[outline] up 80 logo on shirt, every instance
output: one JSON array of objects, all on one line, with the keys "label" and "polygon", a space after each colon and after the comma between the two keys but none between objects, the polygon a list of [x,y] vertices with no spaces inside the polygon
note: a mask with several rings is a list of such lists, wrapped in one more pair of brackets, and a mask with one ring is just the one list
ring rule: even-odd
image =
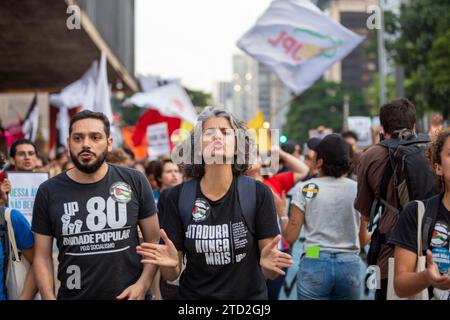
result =
[{"label": "up 80 logo on shirt", "polygon": [[[102,196],[95,196],[88,199],[85,204],[77,202],[64,203],[64,213],[61,218],[62,224],[62,241],[64,246],[67,246],[67,255],[94,255],[109,252],[117,252],[126,250],[130,248],[129,239],[130,239],[131,227],[128,222],[127,205],[131,197],[131,188],[124,183],[120,184],[115,183],[110,189],[115,190],[113,194],[105,200]],[[85,210],[82,210],[84,205]]]},{"label": "up 80 logo on shirt", "polygon": [[106,203],[102,197],[92,197],[87,203],[86,208],[89,213],[86,219],[86,223],[88,228],[92,231],[96,231],[103,230],[106,226],[106,224],[113,229],[121,228],[125,226],[127,222],[127,211],[125,203],[118,203],[118,212],[116,213],[116,202],[113,198],[109,197]]}]

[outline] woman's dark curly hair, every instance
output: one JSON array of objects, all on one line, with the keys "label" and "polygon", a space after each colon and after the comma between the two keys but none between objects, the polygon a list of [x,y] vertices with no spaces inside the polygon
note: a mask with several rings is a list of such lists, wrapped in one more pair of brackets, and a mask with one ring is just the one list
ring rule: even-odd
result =
[{"label": "woman's dark curly hair", "polygon": [[[437,136],[432,142],[430,147],[428,151],[428,156],[431,168],[434,173],[436,164],[441,164],[442,158],[441,160],[441,155],[445,143],[450,136],[450,128],[448,128],[440,131]],[[438,176],[438,180],[437,187],[443,191],[444,191],[444,181],[443,177]]]},{"label": "woman's dark curly hair", "polygon": [[[252,160],[256,155],[256,143],[254,137],[250,135],[244,122],[238,121],[229,111],[214,107],[206,107],[198,117],[197,122],[193,130],[187,139],[177,145],[172,153],[172,160],[183,168],[183,171],[193,178],[201,178],[205,172],[205,163],[202,155],[201,144],[203,129],[203,125],[209,118],[226,118],[230,123],[235,135],[235,145],[237,149],[231,165],[232,169],[233,175],[243,175],[251,166]],[[189,153],[191,156],[184,156],[184,152]],[[252,151],[255,151],[255,155],[253,155]]]}]

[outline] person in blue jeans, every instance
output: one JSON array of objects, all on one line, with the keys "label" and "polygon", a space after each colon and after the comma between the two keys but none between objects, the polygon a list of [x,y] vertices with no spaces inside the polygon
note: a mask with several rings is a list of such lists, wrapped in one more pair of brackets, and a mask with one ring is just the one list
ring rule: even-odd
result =
[{"label": "person in blue jeans", "polygon": [[[19,210],[11,209],[11,220],[14,232],[17,247],[25,258],[32,264],[34,253],[34,236],[28,221]],[[0,300],[7,300],[7,294],[5,284],[5,269],[7,256],[5,256],[5,245],[4,236],[7,231],[4,215],[7,209],[6,207],[0,207],[0,254]],[[37,287],[32,269],[30,268],[27,275],[22,293],[18,299],[21,300],[30,300],[34,298],[37,292]]]},{"label": "person in blue jeans", "polygon": [[297,278],[297,292],[299,300],[356,300],[360,299],[362,280],[361,271],[360,247],[368,241],[367,224],[361,218],[359,212],[354,209],[353,203],[356,196],[357,188],[356,182],[346,177],[350,167],[350,147],[338,134],[330,134],[310,147],[317,153],[316,165],[320,170],[320,176],[304,182],[293,197],[290,217],[280,217],[281,228],[285,239],[291,244],[298,239],[302,226],[304,226],[305,242],[305,253],[301,256]]}]

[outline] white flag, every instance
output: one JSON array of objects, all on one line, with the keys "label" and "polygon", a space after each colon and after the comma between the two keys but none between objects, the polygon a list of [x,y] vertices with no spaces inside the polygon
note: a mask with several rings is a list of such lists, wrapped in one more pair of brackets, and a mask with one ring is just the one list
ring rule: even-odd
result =
[{"label": "white flag", "polygon": [[59,107],[59,110],[56,121],[56,127],[59,132],[59,142],[67,147],[66,140],[68,136],[70,119],[69,113],[69,109],[77,107],[81,107],[87,109],[92,109],[95,103],[96,89],[96,80],[98,72],[98,62],[94,61],[88,70],[84,73],[82,77],[66,87],[59,93],[50,95],[50,103],[52,106]]},{"label": "white flag", "polygon": [[81,78],[72,83],[66,87],[59,93],[50,95],[50,104],[57,107],[62,108],[68,109],[81,106],[87,109],[92,109],[94,105],[95,101],[96,87],[96,80],[98,72],[98,62],[94,61],[91,65],[89,69],[85,72]]},{"label": "white flag", "polygon": [[181,83],[180,79],[174,78],[172,78],[164,79],[158,76],[145,76],[141,75],[137,77],[139,78],[138,79],[143,92],[149,92],[159,87],[173,83],[175,83],[179,85],[181,85]]},{"label": "white flag", "polygon": [[288,87],[298,95],[311,86],[323,73],[337,61],[341,60],[365,39],[334,21],[313,4],[307,1],[291,0],[275,0],[256,23],[254,27],[243,36],[238,42],[238,47],[259,61],[269,66]]},{"label": "white flag", "polygon": [[100,63],[94,61],[88,70],[84,73],[82,77],[66,87],[58,94],[54,94],[50,95],[50,104],[59,108],[60,110],[57,116],[56,125],[59,131],[59,141],[66,146],[66,139],[68,135],[70,119],[68,109],[80,107],[84,110],[89,110],[97,112],[101,112],[105,114],[111,123],[111,134],[114,134],[114,128],[112,124],[113,117],[112,114],[111,97],[107,74],[107,61],[106,54],[102,52]]},{"label": "white flag", "polygon": [[152,90],[151,92],[145,93],[137,93],[124,101],[123,106],[129,106],[134,105],[139,107],[158,110],[162,115],[166,116],[177,117],[192,123],[196,123],[197,118],[194,107],[189,97],[183,88],[179,84],[173,83]]},{"label": "white flag", "polygon": [[100,112],[106,115],[112,126],[113,120],[110,89],[108,84],[107,71],[107,62],[106,53],[102,51],[99,67],[96,84],[96,88],[95,103],[91,110],[87,107],[83,108],[96,112]]}]

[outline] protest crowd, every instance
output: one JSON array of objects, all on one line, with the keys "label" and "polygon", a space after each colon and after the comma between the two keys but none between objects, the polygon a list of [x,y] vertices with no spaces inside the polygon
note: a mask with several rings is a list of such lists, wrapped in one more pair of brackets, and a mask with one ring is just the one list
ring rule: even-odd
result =
[{"label": "protest crowd", "polygon": [[[44,148],[36,139],[39,114],[35,95],[27,113],[16,131],[0,126],[0,300],[379,300],[450,300],[450,134],[445,113],[437,115],[425,130],[417,102],[406,94],[381,101],[376,107],[379,124],[368,127],[363,145],[362,134],[350,126],[346,114],[342,131],[312,124],[314,119],[299,119],[310,134],[304,140],[287,139],[282,128],[275,128],[259,116],[250,121],[239,117],[226,106],[215,104],[195,107],[180,82],[166,81],[148,89],[123,98],[113,112],[108,79],[110,58],[103,50],[99,61],[95,61],[82,77],[57,93],[48,94],[52,131]],[[356,48],[364,39],[326,16],[311,3],[276,0],[236,45],[247,54],[267,65],[291,91],[291,102],[302,95],[325,71]],[[287,19],[283,23],[296,25],[299,16],[306,25],[318,27],[318,32],[297,27],[296,39],[280,28],[269,34],[274,19]],[[144,109],[130,131],[117,125],[136,108]],[[315,97],[315,103],[321,105],[323,97]]]},{"label": "protest crowd", "polygon": [[[300,241],[304,248],[299,261],[296,283],[297,299],[360,299],[366,282],[361,270],[364,265],[377,265],[382,279],[375,298],[382,300],[394,295],[405,297],[430,292],[430,296],[447,299],[449,290],[446,261],[444,257],[448,219],[447,202],[449,130],[441,127],[426,134],[417,133],[415,107],[408,99],[400,98],[384,104],[380,110],[381,133],[379,142],[358,153],[354,152],[356,135],[348,132],[327,134],[324,138],[310,138],[304,145],[294,142],[271,146],[271,157],[275,156],[277,172],[262,157],[247,126],[225,110],[215,107],[205,108],[190,136],[174,148],[173,156],[152,160],[136,161],[132,151],[126,148],[113,148],[109,121],[103,113],[82,111],[71,118],[67,149],[61,148],[54,159],[47,159],[29,139],[14,140],[1,172],[2,241],[14,244],[14,251],[3,245],[3,259],[19,253],[32,266],[22,278],[21,292],[15,292],[17,299],[33,299],[39,291],[42,299],[278,299],[286,274],[293,263],[291,247]],[[44,181],[38,181],[31,217],[8,205],[29,194],[13,185],[32,180],[37,173],[44,174]],[[8,287],[2,283],[2,298],[12,297]],[[12,223],[15,241],[11,241],[9,229],[3,226]],[[356,169],[351,165],[357,157]]]}]

